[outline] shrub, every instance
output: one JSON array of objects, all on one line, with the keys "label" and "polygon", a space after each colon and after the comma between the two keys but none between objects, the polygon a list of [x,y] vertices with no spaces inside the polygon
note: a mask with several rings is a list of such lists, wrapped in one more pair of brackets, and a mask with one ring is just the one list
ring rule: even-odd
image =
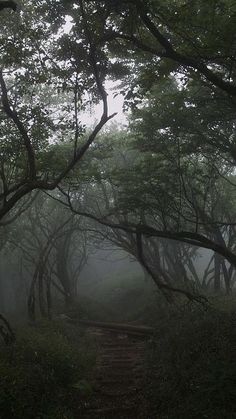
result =
[{"label": "shrub", "polygon": [[196,419],[207,418],[211,419],[234,418],[236,410],[236,393],[235,389],[236,375],[236,317],[234,313],[220,312],[212,310],[206,312],[196,310],[177,314],[169,319],[159,328],[151,346],[151,354],[149,360],[149,366],[152,371],[149,377],[148,389],[150,400],[160,419]]},{"label": "shrub", "polygon": [[0,407],[1,417],[6,418],[22,418],[26,419],[35,418],[58,418],[72,419],[73,402],[76,392],[77,403],[79,408],[80,393],[78,383],[84,380],[86,384],[87,375],[93,365],[94,359],[94,353],[90,350],[85,352],[84,343],[85,337],[81,337],[81,346],[76,342],[70,340],[67,335],[71,333],[62,333],[62,327],[54,327],[45,324],[41,328],[27,328],[18,332],[16,345],[14,349],[13,357],[2,348],[0,356]]}]

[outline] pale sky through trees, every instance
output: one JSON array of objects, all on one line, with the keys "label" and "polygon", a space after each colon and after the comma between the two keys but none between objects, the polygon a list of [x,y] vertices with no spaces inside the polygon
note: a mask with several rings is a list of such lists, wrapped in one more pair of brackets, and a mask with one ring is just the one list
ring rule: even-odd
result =
[{"label": "pale sky through trees", "polygon": [[[108,94],[108,98],[109,114],[118,113],[115,117],[106,124],[106,126],[114,123],[118,124],[123,125],[127,123],[127,115],[124,113],[123,108],[124,100],[124,96],[120,94],[117,94],[119,91],[118,85],[111,80],[107,80],[105,86],[106,90]],[[87,112],[82,115],[80,119],[83,124],[90,125],[94,125],[96,121],[100,119],[102,112],[102,103],[96,105],[91,105],[91,109]],[[73,25],[72,18],[68,15],[66,18],[66,22],[63,29],[65,33],[69,33]]]},{"label": "pale sky through trees", "polygon": [[[119,90],[115,88],[116,84],[112,81],[108,80],[105,87],[108,94],[108,100],[109,114],[117,113],[117,115],[109,121],[107,125],[115,123],[118,124],[123,125],[127,123],[127,114],[124,113],[123,108],[124,99],[123,95],[119,94],[115,97],[113,97]],[[85,113],[81,117],[81,122],[87,125],[93,125],[101,116],[103,110],[102,107],[102,103],[96,105],[91,105],[91,110]]]}]

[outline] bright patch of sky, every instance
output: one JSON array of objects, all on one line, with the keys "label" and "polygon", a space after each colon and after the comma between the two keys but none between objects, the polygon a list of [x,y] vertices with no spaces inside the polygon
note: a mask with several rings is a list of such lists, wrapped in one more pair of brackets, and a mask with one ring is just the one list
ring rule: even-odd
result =
[{"label": "bright patch of sky", "polygon": [[65,18],[65,23],[63,27],[62,28],[62,29],[65,34],[69,34],[70,31],[73,25],[73,18],[72,20],[71,16],[67,15]]},{"label": "bright patch of sky", "polygon": [[[125,125],[127,122],[127,114],[124,113],[123,108],[124,100],[124,96],[119,93],[119,89],[116,83],[108,79],[105,84],[105,88],[107,92],[108,96],[108,103],[109,115],[117,112],[117,115],[108,122],[106,126],[116,123],[118,125]],[[103,110],[102,103],[98,103],[100,104],[90,106],[92,107],[88,112],[84,112],[80,117],[81,122],[86,125],[93,126],[100,118],[102,114]],[[65,24],[62,29],[64,33],[69,34],[70,31],[73,25],[73,19],[67,15],[65,20],[66,20]]]},{"label": "bright patch of sky", "polygon": [[[105,84],[105,88],[108,94],[108,111],[109,115],[116,113],[116,115],[105,125],[108,126],[112,124],[122,125],[126,125],[128,120],[127,116],[128,115],[124,113],[123,108],[124,100],[124,96],[118,93],[120,89],[116,88],[116,83],[108,79]],[[98,105],[92,105],[89,111],[83,113],[80,117],[81,123],[88,125],[94,125],[99,120],[101,116],[103,111],[103,106],[101,101]]]}]

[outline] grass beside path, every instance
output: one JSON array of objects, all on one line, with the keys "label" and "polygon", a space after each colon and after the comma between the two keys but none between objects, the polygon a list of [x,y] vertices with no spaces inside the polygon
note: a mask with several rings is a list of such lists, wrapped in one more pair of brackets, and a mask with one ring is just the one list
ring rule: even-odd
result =
[{"label": "grass beside path", "polygon": [[91,341],[84,332],[79,332],[79,328],[59,322],[51,323],[42,323],[36,327],[21,327],[17,332],[17,340],[13,352],[4,346],[0,346],[0,410],[2,418],[17,419],[73,419],[75,411],[86,398],[92,390],[89,383],[95,361],[95,349]]}]

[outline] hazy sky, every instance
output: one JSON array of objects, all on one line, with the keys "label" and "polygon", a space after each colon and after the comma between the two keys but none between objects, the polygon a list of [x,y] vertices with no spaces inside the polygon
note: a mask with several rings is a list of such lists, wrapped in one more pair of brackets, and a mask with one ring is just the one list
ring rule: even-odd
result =
[{"label": "hazy sky", "polygon": [[[119,94],[114,98],[113,96],[119,92],[119,90],[116,83],[108,80],[106,83],[105,87],[108,94],[108,98],[109,114],[118,113],[108,124],[110,124],[114,122],[120,124],[125,124],[127,121],[127,117],[124,113],[122,107],[123,107],[124,99],[123,95]],[[82,123],[89,125],[94,125],[95,121],[100,119],[102,112],[102,103],[92,107],[90,111],[83,114],[80,118]],[[70,16],[66,16],[66,22],[63,28],[65,33],[69,33],[71,29],[72,25],[72,20]]]},{"label": "hazy sky", "polygon": [[[107,81],[105,86],[108,94],[108,100],[109,114],[118,113],[113,119],[108,122],[108,125],[114,122],[119,124],[123,124],[127,123],[127,115],[124,114],[123,109],[124,97],[120,94],[113,98],[114,94],[120,89],[114,90],[115,83],[111,81]],[[102,103],[97,105],[93,105],[89,111],[83,114],[81,118],[81,122],[87,125],[93,125],[96,120],[100,119],[103,110]]]}]

